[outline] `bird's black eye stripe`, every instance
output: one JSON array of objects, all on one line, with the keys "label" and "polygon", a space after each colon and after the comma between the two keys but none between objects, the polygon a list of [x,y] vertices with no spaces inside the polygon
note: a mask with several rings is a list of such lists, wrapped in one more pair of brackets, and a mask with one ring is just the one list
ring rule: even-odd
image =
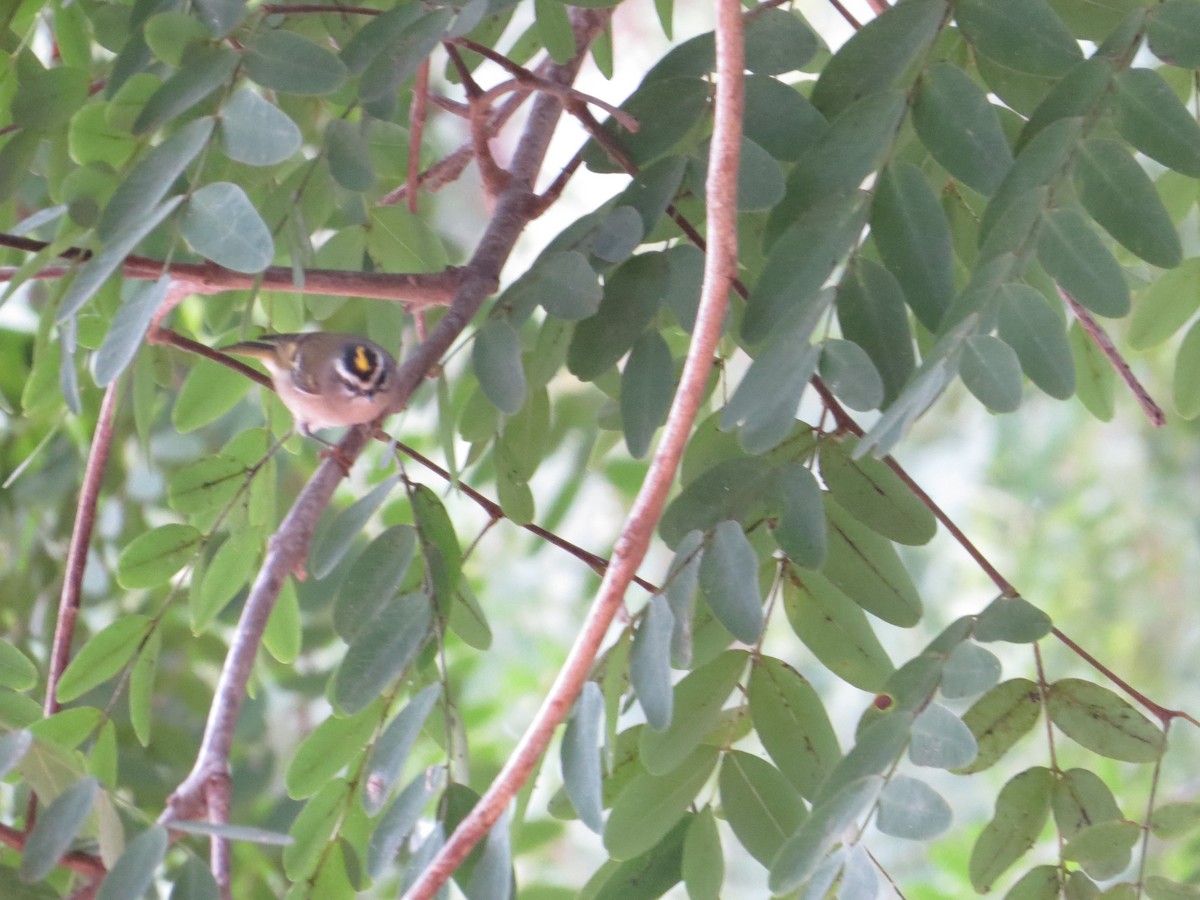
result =
[{"label": "bird's black eye stripe", "polygon": [[337,367],[347,384],[352,386],[369,396],[380,388],[387,375],[377,350],[364,344],[352,344],[346,347],[338,361]]}]

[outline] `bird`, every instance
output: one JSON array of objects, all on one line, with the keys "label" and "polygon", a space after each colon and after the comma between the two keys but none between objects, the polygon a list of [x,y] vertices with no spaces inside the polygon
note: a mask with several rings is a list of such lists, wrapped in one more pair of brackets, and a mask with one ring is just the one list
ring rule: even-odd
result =
[{"label": "bird", "polygon": [[298,431],[313,438],[312,429],[357,425],[375,420],[391,409],[397,383],[395,360],[382,346],[357,335],[318,331],[302,333],[272,334],[219,348],[227,353],[258,359],[268,370],[279,398],[292,415]]}]

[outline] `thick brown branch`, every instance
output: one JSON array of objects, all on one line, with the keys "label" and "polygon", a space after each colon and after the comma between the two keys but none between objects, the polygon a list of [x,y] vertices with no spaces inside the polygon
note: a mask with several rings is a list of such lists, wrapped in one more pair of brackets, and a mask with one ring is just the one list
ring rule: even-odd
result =
[{"label": "thick brown branch", "polygon": [[433,895],[501,815],[536,766],[558,725],[564,720],[589,673],[604,638],[653,535],[703,396],[725,313],[730,286],[736,267],[736,176],[740,146],[743,73],[742,22],[737,0],[718,0],[717,52],[719,76],[714,131],[707,187],[710,246],[694,336],[661,441],[614,550],[613,559],[582,628],[550,692],[516,748],[494,781],[405,897],[409,900],[426,900]]},{"label": "thick brown branch", "polygon": [[[345,471],[341,463],[356,460],[373,432],[371,425],[351,429],[337,446],[337,460],[328,457],[318,468],[271,539],[264,563],[247,596],[217,687],[194,768],[171,796],[160,819],[167,824],[176,819],[220,815],[229,790],[229,758],[235,726],[267,620],[287,576],[303,566],[317,520],[328,505]],[[468,265],[458,273],[458,290],[449,309],[426,338],[405,360],[397,372],[395,412],[404,405],[430,369],[465,329],[488,296],[496,290],[501,270],[529,219],[533,207],[531,192],[562,111],[557,99],[541,96],[535,102],[514,156],[511,182],[498,199],[495,212]],[[575,78],[588,41],[583,41],[573,62],[552,68],[548,75],[566,83]],[[602,25],[603,13],[580,12],[586,34],[594,35]],[[214,870],[223,890],[228,891],[228,872]]]},{"label": "thick brown branch", "polygon": [[57,686],[70,658],[70,650],[80,607],[82,581],[95,520],[101,484],[114,437],[113,427],[120,383],[118,379],[108,385],[105,391],[90,449],[76,511],[75,523],[68,550],[63,584],[48,670],[44,710],[47,717],[58,711]]}]

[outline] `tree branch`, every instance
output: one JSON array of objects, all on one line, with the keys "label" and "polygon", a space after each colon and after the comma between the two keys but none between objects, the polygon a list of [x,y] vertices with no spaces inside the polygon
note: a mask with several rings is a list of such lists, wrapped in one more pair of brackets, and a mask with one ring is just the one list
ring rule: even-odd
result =
[{"label": "tree branch", "polygon": [[1163,427],[1166,423],[1166,415],[1137,378],[1115,345],[1089,311],[1085,308],[1060,286],[1056,284],[1059,295],[1072,311],[1089,337],[1113,367],[1129,389],[1154,427]]},{"label": "tree branch", "polygon": [[[197,263],[166,262],[145,257],[131,255],[124,260],[122,270],[125,277],[133,279],[157,279],[168,273],[176,280],[189,282],[197,293],[211,294],[229,290],[257,289],[401,301],[411,310],[449,305],[462,279],[462,269],[454,266],[435,273],[405,273],[397,274],[319,269],[304,269],[304,283],[297,286],[292,267],[272,266],[255,275],[232,271],[211,262]],[[0,246],[36,253],[48,246],[47,242],[0,233]],[[63,258],[82,261],[91,257],[91,251],[72,246],[59,254]],[[60,278],[69,271],[61,267],[50,267],[32,277],[37,278]],[[15,268],[0,269],[0,281],[10,280],[16,273]]]},{"label": "tree branch", "polygon": [[[193,769],[172,794],[159,820],[164,823],[221,811],[230,793],[229,759],[234,729],[267,620],[288,575],[303,565],[316,522],[329,503],[344,471],[338,462],[328,457],[318,468],[271,539],[264,563],[248,594],[219,679],[203,737]],[[399,410],[498,285],[500,272],[531,215],[533,187],[561,113],[559,101],[546,95],[537,97],[514,157],[510,183],[499,197],[496,210],[470,262],[459,273],[458,291],[450,308],[429,335],[402,364],[397,372],[396,405],[388,414]],[[551,68],[548,76],[567,83],[575,77],[588,44],[602,26],[606,13],[583,11],[577,14],[579,51],[571,62]],[[337,447],[339,458],[354,462],[375,430],[373,425],[351,428]],[[223,891],[228,891],[229,872],[213,870]]]},{"label": "tree branch", "polygon": [[720,334],[737,261],[736,214],[736,179],[741,134],[743,71],[742,21],[737,0],[718,0],[717,29],[718,91],[706,193],[710,252],[706,255],[704,283],[693,338],[660,443],[615,548],[612,560],[581,630],[548,695],[514,751],[488,789],[405,896],[406,900],[429,900],[498,819],[537,765],[559,724],[565,719],[590,671],[606,633],[647,550],[700,405]]}]

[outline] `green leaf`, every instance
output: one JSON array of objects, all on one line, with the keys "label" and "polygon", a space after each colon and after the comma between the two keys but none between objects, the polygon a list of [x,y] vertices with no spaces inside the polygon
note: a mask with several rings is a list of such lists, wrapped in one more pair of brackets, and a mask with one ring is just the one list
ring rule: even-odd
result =
[{"label": "green leaf", "polygon": [[156,214],[160,203],[186,168],[205,146],[212,134],[215,123],[211,117],[205,117],[188,123],[148,153],[123,179],[106,206],[96,229],[97,234],[105,247],[116,242],[118,235],[127,235],[137,228],[143,236],[152,229],[144,227],[146,222]]},{"label": "green leaf", "polygon": [[171,507],[182,513],[191,515],[223,509],[245,485],[250,474],[245,464],[239,459],[224,454],[204,457],[181,468],[170,475],[168,482],[168,502]]},{"label": "green leaf", "polygon": [[402,596],[376,613],[348,649],[333,677],[331,695],[333,703],[344,713],[353,714],[366,708],[409,664],[426,641],[432,623],[433,611],[429,597],[422,593],[410,593]]},{"label": "green leaf", "polygon": [[576,250],[567,250],[544,253],[534,265],[513,287],[522,290],[522,296],[542,305],[551,316],[572,321],[585,319],[597,313],[603,294],[595,271],[582,253]]},{"label": "green leaf", "polygon": [[285,847],[282,856],[284,870],[288,877],[297,880],[305,878],[313,872],[327,849],[329,839],[341,818],[349,795],[350,787],[343,779],[335,779],[328,782],[317,796],[307,802],[293,821],[289,833],[294,842]]},{"label": "green leaf", "polygon": [[570,60],[575,51],[575,39],[565,5],[555,0],[535,0],[534,7],[536,29],[542,43],[553,60],[560,65]]},{"label": "green leaf", "polygon": [[564,787],[574,808],[585,825],[598,835],[603,829],[602,807],[601,728],[604,700],[600,687],[592,680],[584,684],[566,726],[561,747],[561,762]]},{"label": "green leaf", "polygon": [[334,516],[329,525],[314,542],[309,555],[308,568],[313,577],[321,579],[327,576],[342,560],[373,514],[397,485],[399,476],[392,476],[377,485],[368,493]]},{"label": "green leaf", "polygon": [[748,70],[759,75],[778,75],[800,70],[816,53],[820,44],[819,40],[802,16],[795,12],[777,8],[765,8],[747,22],[745,34],[745,57]]},{"label": "green leaf", "polygon": [[195,106],[228,81],[238,63],[238,54],[226,47],[210,46],[189,57],[182,67],[163,83],[146,102],[131,128],[134,135],[153,131]]},{"label": "green leaf", "polygon": [[275,252],[274,241],[263,220],[242,188],[229,182],[216,182],[205,186],[194,192],[188,200],[180,222],[180,233],[196,252],[229,269],[250,274],[261,272],[270,265]]},{"label": "green leaf", "polygon": [[124,588],[152,588],[165,583],[185,565],[193,559],[204,541],[203,535],[193,526],[179,524],[167,524],[141,534],[123,549],[119,557],[117,567],[117,579]]},{"label": "green leaf", "polygon": [[722,411],[721,428],[726,431],[740,425],[739,442],[748,453],[759,455],[777,447],[793,429],[801,396],[816,368],[820,352],[818,348],[807,343],[807,333],[811,326],[806,322],[795,328],[779,332],[756,357]]},{"label": "green leaf", "polygon": [[1117,876],[1127,868],[1131,860],[1133,847],[1141,835],[1141,830],[1137,823],[1128,821],[1111,821],[1088,826],[1072,837],[1062,850],[1064,860],[1078,862],[1087,875],[1099,880],[1107,880]]},{"label": "green leaf", "polygon": [[[761,147],[748,138],[743,137],[740,149],[737,188],[737,208],[739,212],[769,210],[784,196],[785,181],[783,172],[776,160]],[[698,197],[705,198],[705,185],[709,162],[710,142],[704,142],[689,162],[689,184]]]},{"label": "green leaf", "polygon": [[1001,339],[1014,350],[1025,374],[1044,392],[1057,399],[1067,399],[1075,390],[1075,370],[1062,316],[1054,309],[1040,292],[1022,282],[1002,285],[999,292],[998,334]]},{"label": "green leaf", "polygon": [[[70,702],[115,675],[129,663],[147,636],[151,627],[151,621],[144,615],[125,615],[115,621],[86,642],[71,661],[59,682],[57,696],[61,702]],[[182,529],[188,526],[174,526]]]},{"label": "green leaf", "polygon": [[825,518],[821,491],[811,471],[799,462],[792,462],[780,469],[777,478],[778,495],[782,503],[782,510],[775,523],[772,533],[777,543],[791,561],[804,568],[817,569],[824,563],[827,547]]},{"label": "green leaf", "polygon": [[1053,722],[1068,736],[1093,752],[1109,758],[1142,763],[1158,761],[1166,747],[1166,736],[1161,730],[1126,701],[1107,688],[1079,679],[1067,678],[1051,684],[1047,696],[1047,712]]},{"label": "green leaf", "polygon": [[979,234],[979,243],[985,242],[993,226],[1009,212],[1009,208],[1022,200],[1029,191],[1058,184],[1069,167],[1081,137],[1082,119],[1075,118],[1059,120],[1046,127],[1023,147],[984,212]]},{"label": "green leaf", "polygon": [[1105,422],[1112,421],[1112,416],[1116,415],[1116,373],[1096,344],[1079,323],[1074,322],[1067,333],[1067,340],[1070,345],[1070,353],[1075,362],[1075,393],[1088,412]]},{"label": "green leaf", "polygon": [[985,92],[957,66],[946,63],[934,63],[922,73],[913,109],[913,122],[919,137],[932,156],[953,176],[984,196],[992,196],[1013,162],[1013,155],[1001,125],[996,106],[989,101]]},{"label": "green leaf", "polygon": [[245,0],[196,0],[195,6],[198,17],[206,26],[213,37],[219,39],[226,37],[242,20],[245,15]]},{"label": "green leaf", "polygon": [[886,462],[870,457],[854,458],[853,451],[857,442],[843,438],[829,438],[819,443],[821,475],[833,497],[839,505],[877,533],[893,541],[916,546],[928,543],[936,532],[937,522],[928,505],[896,473]]},{"label": "green leaf", "polygon": [[1052,87],[1033,112],[1018,138],[1016,146],[1018,150],[1041,130],[1056,121],[1067,118],[1094,116],[1108,105],[1115,68],[1113,61],[1098,55],[1075,65]]},{"label": "green leaf", "polygon": [[1176,171],[1192,177],[1200,177],[1200,126],[1162,76],[1154,69],[1132,68],[1119,74],[1116,79],[1116,124],[1121,136],[1141,152]]},{"label": "green leaf", "polygon": [[1000,683],[978,700],[963,716],[963,721],[975,737],[980,750],[974,761],[958,770],[958,774],[971,774],[991,767],[1024,736],[1032,730],[1040,716],[1042,704],[1041,695],[1037,684],[1027,679],[1019,678]]},{"label": "green leaf", "polygon": [[261,86],[286,93],[305,94],[327,94],[338,88],[349,77],[345,65],[333,52],[296,33],[277,29],[261,31],[243,54],[243,65],[249,78]]},{"label": "green leaf", "polygon": [[379,722],[380,710],[376,705],[366,707],[355,715],[343,718],[331,714],[307,734],[299,743],[285,773],[285,787],[291,799],[306,799],[312,797],[344,767],[362,754]]},{"label": "green leaf", "polygon": [[977,757],[978,745],[972,733],[959,717],[945,707],[931,702],[918,715],[913,724],[909,755],[914,765],[948,769],[957,769],[970,764]]},{"label": "green leaf", "polygon": [[837,740],[819,695],[801,675],[781,660],[762,656],[753,667],[748,692],[751,715],[760,739],[770,758],[805,797],[814,798],[819,786],[841,757]]},{"label": "green leaf", "polygon": [[202,581],[194,587],[189,599],[192,632],[199,634],[206,631],[214,619],[234,596],[246,583],[255,568],[263,547],[261,533],[255,529],[244,536],[228,539],[222,544],[204,570]]},{"label": "green leaf", "polygon": [[1072,893],[1062,894],[1063,886],[1060,881],[1061,872],[1058,866],[1042,865],[1033,868],[1014,884],[1005,896],[1005,900],[1057,900],[1062,896],[1072,897]]},{"label": "green leaf", "polygon": [[904,294],[898,281],[889,271],[877,263],[860,256],[850,266],[839,287],[836,306],[838,321],[844,336],[863,349],[871,360],[883,381],[885,405],[895,400],[915,369],[915,358]]},{"label": "green leaf", "polygon": [[419,734],[441,694],[440,686],[435,684],[423,688],[391,722],[375,742],[370,755],[363,784],[362,806],[367,815],[373,815],[381,809],[397,780]]},{"label": "green leaf", "polygon": [[783,582],[783,601],[788,620],[796,634],[820,662],[839,678],[864,691],[879,692],[894,668],[888,656],[871,627],[865,613],[820,573],[790,571]]},{"label": "green leaf", "polygon": [[113,235],[100,251],[88,259],[79,270],[59,304],[57,322],[63,323],[72,317],[101,287],[106,280],[118,269],[135,246],[161,223],[179,204],[182,198],[174,197],[148,212],[144,219],[133,222]]},{"label": "green leaf", "polygon": [[[1144,886],[1146,896],[1152,900],[1194,900],[1198,895],[1196,886],[1192,884],[1177,882],[1160,875],[1150,875],[1146,880]],[[1136,896],[1133,889],[1130,885],[1126,897],[1131,898]],[[1115,897],[1117,896],[1114,889],[1110,889],[1109,893]],[[1126,900],[1122,896],[1119,900]]]},{"label": "green leaf", "polygon": [[604,845],[612,859],[623,860],[632,859],[659,842],[683,816],[686,810],[710,776],[718,758],[718,751],[716,747],[699,746],[685,759],[664,775],[655,775],[648,772],[637,775],[618,795],[604,829]]},{"label": "green leaf", "polygon": [[128,898],[141,897],[151,885],[157,870],[164,858],[168,847],[167,829],[160,825],[154,825],[133,839],[105,877],[96,896],[98,900],[124,900]]},{"label": "green leaf", "polygon": [[953,650],[943,670],[941,689],[943,696],[949,699],[960,699],[976,695],[990,689],[998,682],[1002,669],[1000,661],[994,654],[975,643],[963,642]]},{"label": "green leaf", "polygon": [[868,612],[898,627],[912,627],[920,620],[922,608],[921,600],[892,543],[862,524],[835,501],[827,497],[825,505],[828,522],[829,551],[823,573],[837,587]]},{"label": "green leaf", "polygon": [[671,772],[693,753],[703,740],[720,723],[722,707],[735,688],[745,668],[747,657],[746,652],[729,650],[690,673],[674,688],[673,715],[668,726],[664,730],[644,729],[640,738],[641,761],[651,775],[665,775]]},{"label": "green leaf", "polygon": [[444,780],[444,769],[432,769],[418,774],[397,797],[379,819],[371,834],[367,855],[367,873],[377,879],[395,859],[397,853],[419,821],[421,811],[440,789]]},{"label": "green leaf", "polygon": [[620,395],[621,417],[627,446],[632,457],[639,459],[644,457],[658,428],[665,422],[674,393],[675,377],[674,361],[669,348],[657,331],[649,328],[635,343],[622,373]]},{"label": "green leaf", "polygon": [[[149,746],[153,719],[154,683],[162,642],[162,629],[153,629],[134,661],[130,671],[129,690],[129,706],[130,720],[136,737],[143,746]],[[111,781],[115,783],[115,774]]]},{"label": "green leaf", "polygon": [[38,676],[38,669],[27,656],[5,639],[0,638],[0,686],[17,691],[28,691],[37,684]]},{"label": "green leaf", "polygon": [[826,117],[832,118],[863,96],[892,87],[932,42],[942,25],[947,12],[947,0],[907,0],[888,8],[857,30],[824,67],[812,94],[813,103]]},{"label": "green leaf", "polygon": [[[694,77],[679,77],[645,82],[620,108],[639,122],[639,129],[631,134],[610,119],[604,123],[604,129],[619,144],[638,167],[642,168],[671,153],[692,130],[698,120],[708,112],[711,88],[704,80]],[[624,170],[593,140],[585,147],[584,160],[589,169],[598,172],[619,172]]]},{"label": "green leaf", "polygon": [[[618,204],[604,217],[591,239],[591,252],[602,261],[612,263],[619,263],[628,258],[642,241],[644,234],[642,218],[638,211],[632,207]],[[782,183],[781,173],[779,177]]]},{"label": "green leaf", "polygon": [[451,606],[461,571],[462,555],[453,525],[444,507],[430,488],[424,485],[417,485],[411,492],[413,511],[421,542],[423,556],[434,587],[434,595],[440,610]]},{"label": "green leaf", "polygon": [[582,381],[595,380],[617,362],[627,352],[653,319],[667,293],[668,281],[668,259],[662,253],[644,253],[632,257],[616,269],[606,280],[602,299],[596,315],[582,321],[576,326],[567,354],[567,368]]},{"label": "green leaf", "polygon": [[93,358],[92,365],[93,376],[98,386],[106,386],[122,373],[132,360],[144,338],[151,319],[165,298],[172,282],[170,275],[163,275],[157,281],[131,284],[129,295],[118,309],[101,346]]},{"label": "green leaf", "polygon": [[951,826],[952,812],[946,800],[936,791],[924,782],[898,773],[890,779],[879,795],[876,825],[883,834],[910,840],[929,840],[946,831]]},{"label": "green leaf", "polygon": [[719,523],[707,543],[700,567],[699,580],[700,590],[709,608],[720,622],[738,639],[749,645],[757,642],[764,626],[764,621],[758,579],[758,557],[738,522],[726,520]]},{"label": "green leaf", "polygon": [[[232,409],[249,390],[253,383],[239,372],[205,359],[200,359],[194,363],[175,399],[171,414],[172,424],[181,434],[193,431],[218,419]],[[246,474],[243,466],[243,480]]]},{"label": "green leaf", "polygon": [[252,90],[243,88],[235,92],[223,106],[219,118],[219,133],[223,150],[230,159],[254,166],[270,166],[286,160],[300,148],[302,140],[300,130],[287,114]]},{"label": "green leaf", "polygon": [[963,350],[960,365],[960,374],[965,385],[986,407],[994,412],[1012,412],[1020,407],[1022,381],[1020,363],[1015,351],[1003,341],[991,335],[975,334],[967,337]]},{"label": "green leaf", "polygon": [[850,196],[835,195],[827,197],[805,211],[773,244],[762,273],[751,290],[741,332],[748,343],[756,344],[811,317],[811,311],[818,305],[820,289],[834,269],[856,242],[865,223],[866,211],[865,195],[856,192]]},{"label": "green leaf", "polygon": [[400,205],[373,207],[370,212],[370,223],[366,234],[367,249],[373,261],[385,272],[438,272],[449,264],[447,253],[438,234],[423,220]]},{"label": "green leaf", "polygon": [[994,601],[980,614],[973,632],[976,639],[982,642],[999,641],[1014,643],[1030,643],[1038,640],[1050,632],[1053,624],[1047,615],[1024,599],[1019,597],[1001,597]]},{"label": "green leaf", "polygon": [[610,862],[601,867],[585,887],[583,895],[591,900],[648,900],[662,896],[682,879],[682,848],[690,822],[688,816],[683,816],[667,834],[650,849],[635,858],[620,863]]},{"label": "green leaf", "polygon": [[1194,257],[1183,261],[1179,267],[1160,274],[1152,283],[1134,307],[1127,336],[1128,343],[1134,350],[1146,350],[1159,346],[1179,330],[1200,308],[1200,257]]},{"label": "green leaf", "polygon": [[34,737],[32,733],[26,730],[16,730],[0,736],[0,777],[7,776],[21,761],[33,745]]},{"label": "green leaf", "polygon": [[1173,399],[1176,410],[1184,419],[1193,419],[1200,415],[1200,391],[1197,387],[1200,383],[1200,320],[1189,328],[1178,350],[1173,381]]},{"label": "green leaf", "polygon": [[857,204],[851,200],[864,180],[884,162],[893,143],[907,106],[904,91],[890,90],[866,95],[839,114],[811,148],[799,159],[789,175],[785,197],[772,212],[767,222],[766,241],[768,248],[800,218],[810,218],[813,207],[822,206],[827,218],[842,219],[852,210],[857,214]]},{"label": "green leaf", "polygon": [[1200,7],[1192,0],[1168,0],[1155,6],[1146,21],[1146,31],[1150,50],[1160,59],[1169,64],[1189,69],[1200,68]]},{"label": "green leaf", "polygon": [[344,119],[333,119],[325,127],[325,147],[330,171],[335,181],[347,190],[360,193],[369,190],[375,182],[376,175],[368,147],[360,126]]},{"label": "green leaf", "polygon": [[522,365],[520,336],[508,318],[488,318],[476,335],[472,357],[473,370],[483,392],[500,412],[510,415],[516,414],[524,405],[526,394],[525,374]]},{"label": "green leaf", "polygon": [[651,728],[658,731],[665,730],[672,720],[673,698],[670,665],[670,647],[675,624],[674,617],[666,598],[661,595],[653,595],[647,605],[642,619],[634,636],[630,660],[630,682]]},{"label": "green leaf", "polygon": [[1066,838],[1072,838],[1083,829],[1097,823],[1122,819],[1122,813],[1110,789],[1096,774],[1088,770],[1076,768],[1062,773],[1062,777],[1056,782],[1052,806],[1056,823],[1061,834]]},{"label": "green leaf", "polygon": [[1006,783],[997,799],[994,817],[985,827],[973,847],[969,864],[969,874],[972,885],[980,893],[988,891],[1005,872],[1032,847],[1046,820],[1049,811],[1054,779],[1050,770],[1042,767],[1034,767],[1019,774]]},{"label": "green leaf", "polygon": [[1082,204],[1101,226],[1120,243],[1142,259],[1161,268],[1173,268],[1182,261],[1182,251],[1178,235],[1167,211],[1147,174],[1119,141],[1094,138],[1084,142],[1076,159],[1075,182]]},{"label": "green leaf", "polygon": [[46,131],[64,126],[87,99],[90,80],[89,73],[82,69],[66,66],[43,69],[35,64],[22,67],[16,92],[11,97],[9,111],[13,126],[32,131]]},{"label": "green leaf", "polygon": [[41,811],[34,826],[26,838],[19,868],[20,879],[27,884],[40,881],[55,869],[90,816],[99,788],[98,782],[94,778],[86,777],[74,782]]},{"label": "green leaf", "polygon": [[348,642],[353,642],[359,635],[364,624],[370,620],[380,608],[393,600],[403,584],[415,554],[417,539],[417,531],[411,525],[395,525],[375,537],[351,567],[338,590],[338,596],[333,609],[333,626],[336,633]]},{"label": "green leaf", "polygon": [[828,127],[826,120],[807,99],[793,86],[765,76],[749,75],[745,80],[744,134],[776,159],[786,162],[793,162],[801,157],[820,137]]},{"label": "green leaf", "polygon": [[809,816],[783,845],[770,866],[770,887],[773,894],[778,895],[795,890],[804,884],[815,871],[830,849],[843,838],[845,832],[874,802],[883,786],[883,779],[872,776],[847,784],[833,796],[815,806]]},{"label": "green leaf", "polygon": [[999,5],[986,0],[961,0],[955,6],[955,19],[966,38],[980,53],[1020,72],[1049,76],[1061,76],[1083,56],[1075,38],[1045,0],[1013,0]]},{"label": "green leaf", "polygon": [[339,56],[351,74],[361,74],[379,54],[397,45],[411,25],[422,17],[423,8],[413,5],[400,5],[371,18],[350,38],[341,51]]},{"label": "green leaf", "polygon": [[796,830],[807,814],[799,792],[778,769],[759,757],[739,750],[730,750],[724,754],[719,777],[720,800],[725,817],[737,838],[750,854],[763,865],[769,865],[780,847]]},{"label": "green leaf", "polygon": [[679,542],[666,580],[666,597],[673,615],[673,625],[670,649],[671,664],[676,668],[689,668],[692,663],[692,635],[695,610],[695,596],[698,586],[698,573],[703,551],[702,546],[703,537],[701,531],[692,531]]},{"label": "green leaf", "polygon": [[692,819],[684,845],[682,871],[689,898],[712,900],[719,898],[725,872],[720,837],[711,807],[707,807]]},{"label": "green leaf", "polygon": [[1148,826],[1155,836],[1164,840],[1171,840],[1184,836],[1200,827],[1200,801],[1178,801],[1159,805],[1150,815]]},{"label": "green leaf", "polygon": [[1130,307],[1129,291],[1121,268],[1081,214],[1074,209],[1060,208],[1045,212],[1039,233],[1038,258],[1049,274],[1078,302],[1099,315],[1115,318],[1126,316]]},{"label": "green leaf", "polygon": [[882,379],[870,358],[862,348],[850,341],[831,338],[821,342],[820,349],[819,375],[826,385],[847,407],[855,410],[866,411],[878,408],[883,402],[884,390]]}]

